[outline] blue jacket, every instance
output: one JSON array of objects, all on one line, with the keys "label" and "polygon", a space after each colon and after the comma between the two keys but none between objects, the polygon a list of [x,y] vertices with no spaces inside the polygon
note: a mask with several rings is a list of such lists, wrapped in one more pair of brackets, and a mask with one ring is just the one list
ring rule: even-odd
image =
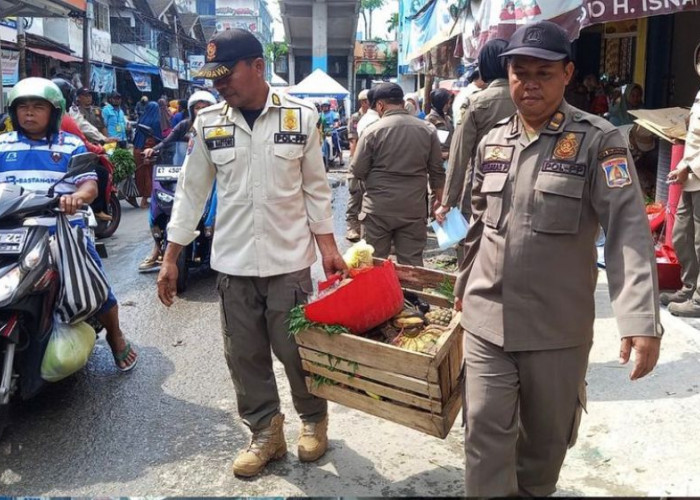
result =
[{"label": "blue jacket", "polygon": [[121,141],[126,141],[126,119],[123,110],[120,108],[116,108],[111,104],[106,104],[102,109],[102,115],[107,131],[107,135],[118,139]]}]

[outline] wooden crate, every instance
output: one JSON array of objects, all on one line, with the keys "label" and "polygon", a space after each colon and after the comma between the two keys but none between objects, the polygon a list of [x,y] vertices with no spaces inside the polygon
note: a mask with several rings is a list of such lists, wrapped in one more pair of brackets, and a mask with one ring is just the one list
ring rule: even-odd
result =
[{"label": "wooden crate", "polygon": [[[304,330],[296,335],[303,366],[307,372],[333,380],[336,384],[318,384],[311,375],[305,379],[311,393],[328,400],[392,421],[443,439],[449,432],[461,408],[463,385],[462,372],[462,332],[459,312],[454,317],[446,331],[438,340],[436,354],[428,354],[409,351],[387,344],[350,334],[330,335],[319,329]],[[445,297],[422,293],[423,287],[437,287],[445,278],[454,284],[454,277],[446,273],[416,267],[396,265],[397,272],[403,288],[411,290],[433,306],[452,307]],[[381,400],[371,397],[367,392],[380,396]]]}]

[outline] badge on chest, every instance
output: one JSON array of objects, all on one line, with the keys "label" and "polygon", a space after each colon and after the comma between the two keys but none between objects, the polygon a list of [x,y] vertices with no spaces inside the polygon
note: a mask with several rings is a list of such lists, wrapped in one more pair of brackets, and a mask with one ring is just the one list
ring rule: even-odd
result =
[{"label": "badge on chest", "polygon": [[235,147],[235,125],[222,125],[218,126],[203,126],[203,136],[207,149],[211,151],[226,148],[230,148]]},{"label": "badge on chest", "polygon": [[485,145],[481,167],[481,171],[485,174],[490,173],[505,173],[509,171],[512,162],[514,151],[514,146],[494,145]]},{"label": "badge on chest", "polygon": [[280,117],[279,132],[274,134],[274,140],[275,144],[297,144],[302,145],[306,144],[307,136],[306,134],[302,134],[301,117],[301,108],[286,108],[282,107],[280,110]]}]

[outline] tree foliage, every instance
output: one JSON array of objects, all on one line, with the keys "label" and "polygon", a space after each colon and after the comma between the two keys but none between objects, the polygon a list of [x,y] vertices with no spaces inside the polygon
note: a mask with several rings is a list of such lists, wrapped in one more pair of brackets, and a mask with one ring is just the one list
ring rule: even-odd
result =
[{"label": "tree foliage", "polygon": [[286,40],[281,42],[273,42],[267,43],[264,50],[266,59],[272,61],[273,63],[279,59],[279,58],[288,54],[289,50],[288,42]]},{"label": "tree foliage", "polygon": [[386,0],[361,0],[361,13],[363,18],[365,29],[365,39],[372,39],[372,25],[373,15],[372,15],[375,10],[379,9],[385,5]]},{"label": "tree foliage", "polygon": [[390,33],[394,32],[394,38],[396,39],[397,32],[399,23],[399,15],[397,11],[396,13],[392,13],[391,17],[387,20],[387,32]]}]

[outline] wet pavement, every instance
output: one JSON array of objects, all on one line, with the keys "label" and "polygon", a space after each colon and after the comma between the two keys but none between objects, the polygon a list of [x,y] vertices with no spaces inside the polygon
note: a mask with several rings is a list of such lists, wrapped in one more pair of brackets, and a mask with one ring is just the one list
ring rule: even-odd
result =
[{"label": "wet pavement", "polygon": [[[229,472],[234,453],[248,442],[249,434],[237,418],[235,396],[223,357],[214,273],[193,273],[188,291],[169,310],[160,305],[155,294],[155,274],[140,274],[135,270],[151,246],[146,212],[124,205],[124,218],[115,236],[106,242],[109,258],[104,261],[120,304],[123,328],[140,352],[139,364],[131,373],[118,373],[104,339],[100,339],[87,367],[71,378],[52,387],[35,400],[14,408],[12,424],[0,441],[0,495],[103,496],[463,496],[463,443],[460,418],[445,441],[330,403],[330,450],[318,463],[301,464],[296,457],[295,443],[299,427],[281,365],[275,362],[290,453],[253,480],[238,480]],[[589,374],[589,413],[584,416],[578,445],[569,453],[560,482],[560,495],[687,495],[700,493],[700,453],[692,438],[700,433],[699,332],[665,315],[667,329],[662,362],[652,376],[633,384],[627,380],[628,368],[619,367],[616,360],[619,342],[603,275],[596,297],[598,318]],[[343,173],[331,172],[335,226],[341,250],[346,249],[344,211],[348,196]],[[322,275],[315,265],[314,277]]]}]

